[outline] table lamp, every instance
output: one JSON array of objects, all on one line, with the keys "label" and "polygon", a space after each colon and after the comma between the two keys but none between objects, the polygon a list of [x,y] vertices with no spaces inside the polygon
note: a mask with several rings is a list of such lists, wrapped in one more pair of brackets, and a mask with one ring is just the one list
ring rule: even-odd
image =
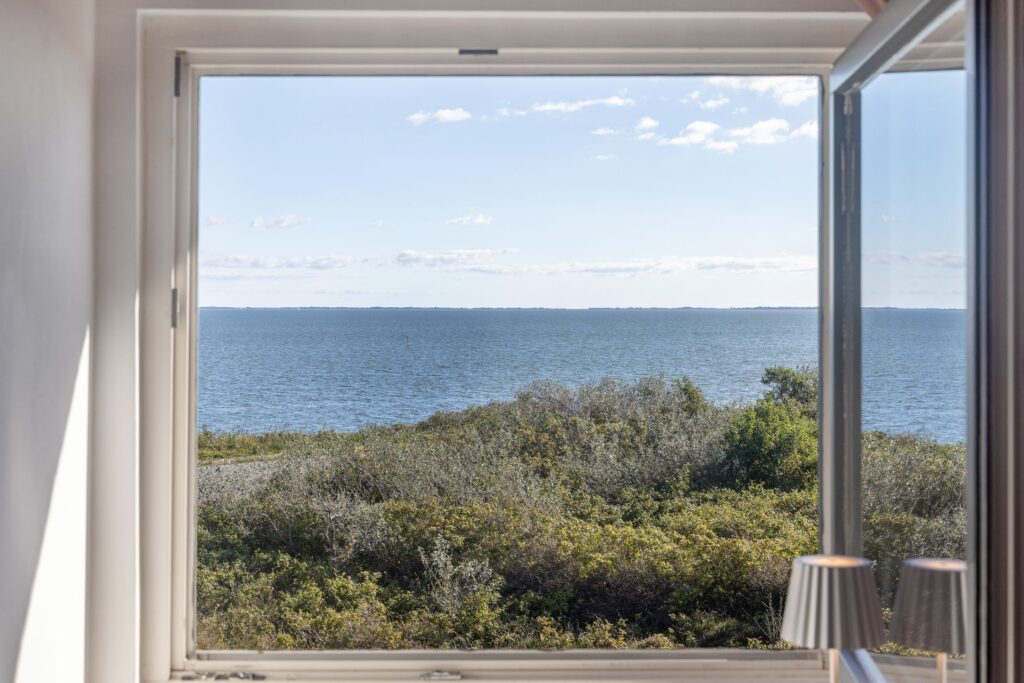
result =
[{"label": "table lamp", "polygon": [[937,652],[937,674],[939,683],[947,683],[947,654],[963,654],[966,649],[966,563],[959,560],[932,558],[912,558],[903,563],[890,632],[889,640],[904,646]]},{"label": "table lamp", "polygon": [[839,650],[877,647],[885,641],[880,603],[869,561],[864,558],[834,555],[810,555],[796,558],[793,564],[784,612],[781,634],[783,640],[799,647],[829,650],[830,683],[839,683]]}]

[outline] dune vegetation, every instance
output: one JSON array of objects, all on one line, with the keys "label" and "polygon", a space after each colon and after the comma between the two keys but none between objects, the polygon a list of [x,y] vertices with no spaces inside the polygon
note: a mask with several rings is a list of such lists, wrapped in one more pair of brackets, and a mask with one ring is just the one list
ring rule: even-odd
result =
[{"label": "dune vegetation", "polygon": [[[571,648],[778,647],[781,616],[791,559],[817,549],[817,490],[816,389],[813,372],[776,367],[764,372],[764,397],[747,405],[715,405],[690,381],[651,377],[631,384],[609,380],[572,389],[551,382],[527,386],[515,399],[433,416],[418,424],[340,432],[243,434],[201,432],[198,522],[198,646],[205,649],[444,648]],[[884,603],[890,603],[901,559],[911,555],[964,556],[964,448],[915,437],[869,433],[864,438],[864,551],[875,560]]]}]

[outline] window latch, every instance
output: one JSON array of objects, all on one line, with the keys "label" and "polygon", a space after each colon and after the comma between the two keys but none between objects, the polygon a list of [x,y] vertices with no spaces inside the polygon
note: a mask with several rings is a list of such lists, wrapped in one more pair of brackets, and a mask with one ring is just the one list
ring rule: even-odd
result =
[{"label": "window latch", "polygon": [[182,57],[181,53],[176,53],[174,59],[174,72],[173,95],[175,98],[180,97],[181,91],[182,61]]},{"label": "window latch", "polygon": [[462,676],[461,672],[453,671],[448,671],[434,670],[436,671],[426,672],[420,675],[419,679],[426,681],[457,681],[462,680]]},{"label": "window latch", "polygon": [[172,288],[171,293],[171,318],[170,325],[172,329],[177,328],[178,322],[178,288]]}]

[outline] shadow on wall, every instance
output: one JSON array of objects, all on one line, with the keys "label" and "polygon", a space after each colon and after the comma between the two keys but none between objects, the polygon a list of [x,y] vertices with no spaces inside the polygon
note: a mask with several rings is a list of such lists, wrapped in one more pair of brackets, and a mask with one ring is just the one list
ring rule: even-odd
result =
[{"label": "shadow on wall", "polygon": [[94,3],[62,0],[3,0],[0,4],[0,45],[16,62],[0,72],[0,290],[0,683],[84,680],[87,478],[90,377],[89,332],[92,304],[92,144]]}]

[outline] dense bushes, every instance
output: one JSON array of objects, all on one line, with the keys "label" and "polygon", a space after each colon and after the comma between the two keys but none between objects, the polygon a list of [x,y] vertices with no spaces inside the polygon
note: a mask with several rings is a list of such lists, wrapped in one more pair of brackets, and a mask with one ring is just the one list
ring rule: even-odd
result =
[{"label": "dense bushes", "polygon": [[[809,372],[777,368],[766,371],[767,394],[751,406],[720,406],[709,403],[691,382],[650,378],[634,383],[605,381],[573,390],[550,382],[531,385],[513,401],[435,415],[418,425],[368,428],[356,433],[238,435],[200,434],[200,457],[205,462],[235,462],[272,455],[273,467],[235,494],[226,485],[204,489],[198,516],[198,642],[202,648],[507,648],[775,646],[791,558],[816,550],[816,388]],[[885,562],[899,562],[896,553],[911,549],[955,554],[962,546],[963,450],[911,438],[868,435],[865,462],[867,547]],[[203,469],[200,477],[230,476],[245,464]],[[897,547],[884,536],[900,533]]]}]

